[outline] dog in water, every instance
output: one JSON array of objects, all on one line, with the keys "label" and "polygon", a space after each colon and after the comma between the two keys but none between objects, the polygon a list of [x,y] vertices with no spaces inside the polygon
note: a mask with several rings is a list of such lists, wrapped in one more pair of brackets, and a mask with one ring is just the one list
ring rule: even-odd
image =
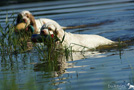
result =
[{"label": "dog in water", "polygon": [[[59,39],[55,41],[55,43],[58,47],[59,44],[63,46],[61,47],[66,47],[75,51],[79,51],[92,49],[102,45],[107,45],[115,43],[115,42],[104,37],[97,35],[80,34],[72,34],[74,33],[65,32],[62,28],[58,23],[49,22],[47,23],[42,26],[40,34],[43,35],[57,36],[56,37],[57,38]],[[55,38],[55,37],[51,37],[54,38]]]},{"label": "dog in water", "polygon": [[[25,10],[20,12],[19,12],[17,16],[16,25],[22,22],[26,23],[28,25],[26,26],[32,25],[34,29],[34,33],[39,34],[42,26],[44,23],[52,22],[53,23],[57,23],[57,22],[51,19],[43,18],[35,19],[35,18],[30,11]],[[63,28],[64,28],[64,27],[63,26]],[[27,31],[28,31],[28,30],[27,29]]]}]

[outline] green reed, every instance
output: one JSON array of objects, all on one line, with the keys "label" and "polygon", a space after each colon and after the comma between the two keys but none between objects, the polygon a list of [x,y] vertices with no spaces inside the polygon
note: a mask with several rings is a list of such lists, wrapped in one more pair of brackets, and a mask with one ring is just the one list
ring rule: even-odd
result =
[{"label": "green reed", "polygon": [[[3,28],[0,24],[0,32],[1,36],[0,41],[0,50],[2,61],[6,62],[11,61],[9,62],[13,62],[13,61],[15,57],[17,62],[18,56],[19,55],[23,54],[24,52],[28,57],[28,54],[26,54],[28,51],[34,50],[34,52],[38,53],[36,54],[38,58],[41,62],[46,62],[47,64],[48,62],[47,67],[50,71],[52,70],[56,70],[56,68],[58,69],[59,62],[60,62],[59,58],[61,59],[62,56],[65,56],[67,59],[70,53],[70,51],[67,47],[64,51],[64,49],[59,49],[55,48],[57,47],[55,43],[53,38],[51,38],[47,40],[43,43],[39,45],[35,43],[33,43],[31,42],[31,38],[30,38],[32,34],[32,33],[21,32],[15,33],[14,31],[15,27],[14,29],[14,23],[10,24],[9,25],[7,21],[6,25],[6,28]],[[33,46],[29,48],[27,45],[29,43],[33,44],[31,45]],[[31,57],[31,59],[35,59],[33,58]],[[45,48],[46,46],[47,48],[47,49]]]},{"label": "green reed", "polygon": [[[55,42],[55,38],[51,38],[51,37],[48,39],[44,40],[44,38],[42,38],[42,41],[45,42],[35,46],[35,49],[38,53],[39,51],[38,56],[38,58],[44,63],[40,63],[36,65],[36,69],[37,68],[42,70],[41,66],[45,67],[48,71],[59,71],[59,67],[61,67],[60,65],[62,64],[62,60],[63,62],[65,58],[67,60],[68,58],[71,54],[69,49],[67,48],[63,49],[62,46],[59,48],[57,48],[57,46]],[[59,43],[59,47],[61,44],[62,43]]]}]

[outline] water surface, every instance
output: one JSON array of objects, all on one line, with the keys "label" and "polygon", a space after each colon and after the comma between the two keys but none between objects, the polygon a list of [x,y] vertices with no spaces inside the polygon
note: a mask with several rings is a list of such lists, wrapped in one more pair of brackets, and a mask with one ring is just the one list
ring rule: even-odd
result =
[{"label": "water surface", "polygon": [[[12,82],[15,84],[14,87],[19,90],[25,90],[29,88],[37,90],[47,90],[51,89],[66,90],[113,90],[117,89],[120,90],[128,90],[127,82],[134,85],[133,78],[133,68],[134,62],[133,58],[134,48],[133,44],[121,50],[116,49],[109,51],[102,52],[94,51],[96,52],[77,53],[73,53],[73,58],[70,58],[68,61],[64,60],[60,68],[60,69],[54,71],[48,70],[48,66],[42,66],[39,64],[35,65],[35,63],[41,62],[37,51],[32,50],[31,52],[28,52],[17,55],[17,56],[13,55],[12,61],[8,55],[6,59],[1,58],[4,56],[0,55],[0,81],[2,84],[0,85],[1,89],[6,90],[12,86],[11,84]],[[0,23],[4,29],[6,26],[6,19],[10,23],[12,23],[14,19],[17,15],[17,13],[23,10],[28,10],[34,15],[36,19],[39,18],[49,18],[57,21],[60,25],[64,26],[68,26],[87,25],[87,27],[81,28],[71,29],[65,30],[68,32],[84,34],[97,34],[105,37],[115,41],[121,40],[122,41],[129,40],[133,41],[134,37],[134,1],[132,0],[83,0],[53,1],[49,1],[41,2],[43,1],[35,2],[19,3],[14,0],[14,1],[7,2],[0,6]],[[61,58],[65,59],[65,57],[59,57]],[[41,66],[38,68],[38,65]],[[10,16],[13,15],[13,17]]]}]

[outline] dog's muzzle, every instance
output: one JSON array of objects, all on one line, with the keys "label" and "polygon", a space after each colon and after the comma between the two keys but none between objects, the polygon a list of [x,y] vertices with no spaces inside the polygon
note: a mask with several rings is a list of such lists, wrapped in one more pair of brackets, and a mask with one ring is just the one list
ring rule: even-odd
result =
[{"label": "dog's muzzle", "polygon": [[31,38],[32,42],[36,43],[47,42],[51,41],[52,39],[54,42],[58,41],[58,38],[54,38],[54,34],[48,35],[35,34],[33,34]]}]

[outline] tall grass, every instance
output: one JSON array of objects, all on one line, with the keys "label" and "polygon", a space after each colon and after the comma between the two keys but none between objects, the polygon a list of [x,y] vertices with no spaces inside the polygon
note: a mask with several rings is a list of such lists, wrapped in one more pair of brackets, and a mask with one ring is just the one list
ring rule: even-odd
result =
[{"label": "tall grass", "polygon": [[[57,71],[59,70],[58,65],[57,58],[58,60],[58,52],[60,53],[59,51],[57,52],[51,45],[52,41],[49,43],[51,47],[49,50],[46,49],[44,44],[43,44],[39,46],[31,42],[31,34],[33,33],[27,33],[23,32],[15,34],[17,33],[14,32],[15,26],[15,18],[12,23],[8,21],[8,18],[6,18],[5,26],[3,27],[1,23],[0,26],[0,57],[0,61],[2,66],[0,67],[5,67],[4,71],[2,72],[6,72],[7,71],[6,67],[10,68],[9,70],[16,67],[13,66],[17,64],[19,64],[20,60],[22,60],[26,57],[30,58],[31,60],[35,58],[33,56],[29,56],[28,52],[31,50],[35,50],[32,52],[36,52],[37,54],[38,60],[42,62],[45,62],[47,66],[46,65],[48,71],[52,71],[57,70]],[[8,76],[7,77],[3,77],[1,81],[0,79],[1,86],[0,84],[0,89],[5,90],[19,90],[20,87],[19,86],[17,82],[15,77],[10,80]],[[37,87],[32,87],[28,85],[34,85],[35,83],[32,78],[26,83],[25,88],[28,90],[37,90]],[[28,45],[28,43],[29,43],[33,46],[29,48]],[[13,13],[10,17],[10,18],[14,18],[14,17]],[[5,76],[9,74],[6,74],[2,76]],[[37,66],[36,64],[35,67]],[[26,58],[25,60],[27,60]],[[16,65],[18,66],[20,65]],[[40,67],[39,69],[41,69]]]},{"label": "tall grass", "polygon": [[[62,56],[65,56],[67,60],[72,51],[68,48],[62,49],[57,50],[56,47],[57,47],[55,43],[53,38],[48,39],[48,41],[44,41],[46,42],[39,45],[31,42],[31,37],[32,33],[22,32],[15,33],[14,31],[15,27],[15,22],[16,20],[14,19],[13,22],[9,22],[7,17],[5,25],[7,26],[3,27],[0,23],[0,37],[1,35],[0,42],[0,53],[1,61],[5,62],[6,64],[10,63],[7,61],[9,61],[13,62],[15,58],[16,60],[21,58],[18,58],[18,55],[22,55],[24,54],[32,59],[34,57],[28,56],[28,54],[27,53],[32,50],[38,54],[36,54],[38,58],[38,60],[39,60],[44,63],[44,62],[47,63],[47,67],[49,71],[57,70],[59,69],[59,65],[60,65],[62,61],[60,60]],[[13,13],[9,18],[14,18],[14,15]],[[64,39],[64,37],[61,42],[62,43]],[[45,48],[47,45],[47,49]],[[32,45],[31,46],[31,47],[28,46]]]}]

